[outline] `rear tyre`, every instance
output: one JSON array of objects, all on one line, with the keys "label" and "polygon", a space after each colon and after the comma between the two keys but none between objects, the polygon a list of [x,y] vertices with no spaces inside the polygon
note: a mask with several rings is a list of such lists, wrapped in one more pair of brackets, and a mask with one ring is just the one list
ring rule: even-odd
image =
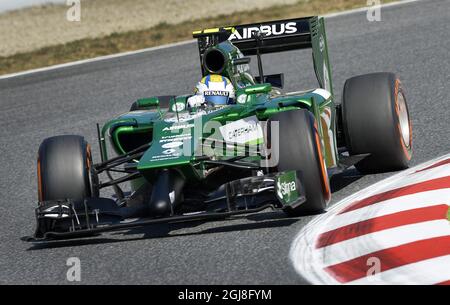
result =
[{"label": "rear tyre", "polygon": [[[278,164],[274,167],[276,171],[299,170],[302,172],[302,180],[306,195],[306,202],[295,208],[286,207],[285,212],[291,216],[296,216],[314,214],[319,213],[324,211],[330,198],[330,191],[328,178],[325,165],[322,154],[318,132],[314,117],[309,111],[301,109],[302,110],[296,110],[281,112],[270,118],[268,126],[268,143],[270,143],[273,160],[278,160]],[[272,122],[278,121],[279,127],[278,143],[275,139],[270,139]],[[274,148],[278,144],[279,149]]]},{"label": "rear tyre", "polygon": [[90,197],[98,197],[98,192],[92,186],[91,176],[90,172],[92,164],[92,160],[90,147],[83,137],[74,135],[64,135],[47,138],[43,141],[39,148],[38,157],[38,196],[40,201],[67,199],[80,200]]},{"label": "rear tyre", "polygon": [[369,173],[404,169],[408,167],[412,152],[412,132],[409,114],[404,93],[400,81],[395,74],[382,72],[358,76],[348,79],[344,85],[342,113],[346,145],[351,155],[369,153],[371,155],[354,166],[362,173]]}]

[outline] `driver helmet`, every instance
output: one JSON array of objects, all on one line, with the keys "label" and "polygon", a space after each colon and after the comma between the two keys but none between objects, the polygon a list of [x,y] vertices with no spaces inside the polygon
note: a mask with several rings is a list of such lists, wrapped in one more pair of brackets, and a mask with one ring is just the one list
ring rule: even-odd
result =
[{"label": "driver helmet", "polygon": [[202,80],[196,85],[195,90],[195,95],[203,95],[206,102],[211,103],[214,105],[221,105],[234,104],[235,95],[234,88],[230,80],[226,77],[219,75],[215,74],[211,74],[202,78]]}]

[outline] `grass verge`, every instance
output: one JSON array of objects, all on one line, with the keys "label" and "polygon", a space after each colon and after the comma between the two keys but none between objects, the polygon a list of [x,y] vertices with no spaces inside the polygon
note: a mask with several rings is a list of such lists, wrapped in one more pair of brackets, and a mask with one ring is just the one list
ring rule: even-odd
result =
[{"label": "grass verge", "polygon": [[[212,27],[265,21],[269,20],[293,18],[314,15],[318,15],[366,6],[366,0],[307,0],[292,5],[282,6],[276,6],[264,9],[241,12],[231,15],[222,15],[212,18],[203,18],[181,23],[175,25],[162,23],[148,29],[117,33],[94,39],[83,39],[64,44],[49,46],[33,51],[4,57],[0,57],[0,75],[79,60],[89,58],[145,48],[175,42],[191,39],[193,30]],[[395,0],[385,0],[384,4]]]}]

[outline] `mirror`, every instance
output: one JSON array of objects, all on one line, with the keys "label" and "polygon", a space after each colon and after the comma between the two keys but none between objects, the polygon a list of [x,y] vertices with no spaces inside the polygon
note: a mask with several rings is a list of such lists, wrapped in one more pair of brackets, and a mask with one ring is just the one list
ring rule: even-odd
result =
[{"label": "mirror", "polygon": [[269,93],[272,89],[272,85],[269,83],[264,83],[262,84],[258,84],[246,87],[245,89],[244,87],[244,93],[248,95],[251,94],[265,93]]},{"label": "mirror", "polygon": [[141,108],[151,107],[155,107],[159,106],[159,101],[158,97],[149,97],[151,98],[146,98],[138,99],[136,102],[136,103],[139,108],[143,107]]}]

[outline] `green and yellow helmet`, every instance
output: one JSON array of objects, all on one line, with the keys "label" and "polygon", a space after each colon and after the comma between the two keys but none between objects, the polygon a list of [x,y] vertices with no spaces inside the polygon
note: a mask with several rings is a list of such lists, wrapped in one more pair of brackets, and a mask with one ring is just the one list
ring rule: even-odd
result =
[{"label": "green and yellow helmet", "polygon": [[221,105],[234,104],[235,94],[234,88],[230,80],[224,76],[215,74],[211,74],[204,77],[202,79],[195,87],[195,94],[199,95],[203,95],[205,97],[205,101],[211,103],[215,105]]}]

